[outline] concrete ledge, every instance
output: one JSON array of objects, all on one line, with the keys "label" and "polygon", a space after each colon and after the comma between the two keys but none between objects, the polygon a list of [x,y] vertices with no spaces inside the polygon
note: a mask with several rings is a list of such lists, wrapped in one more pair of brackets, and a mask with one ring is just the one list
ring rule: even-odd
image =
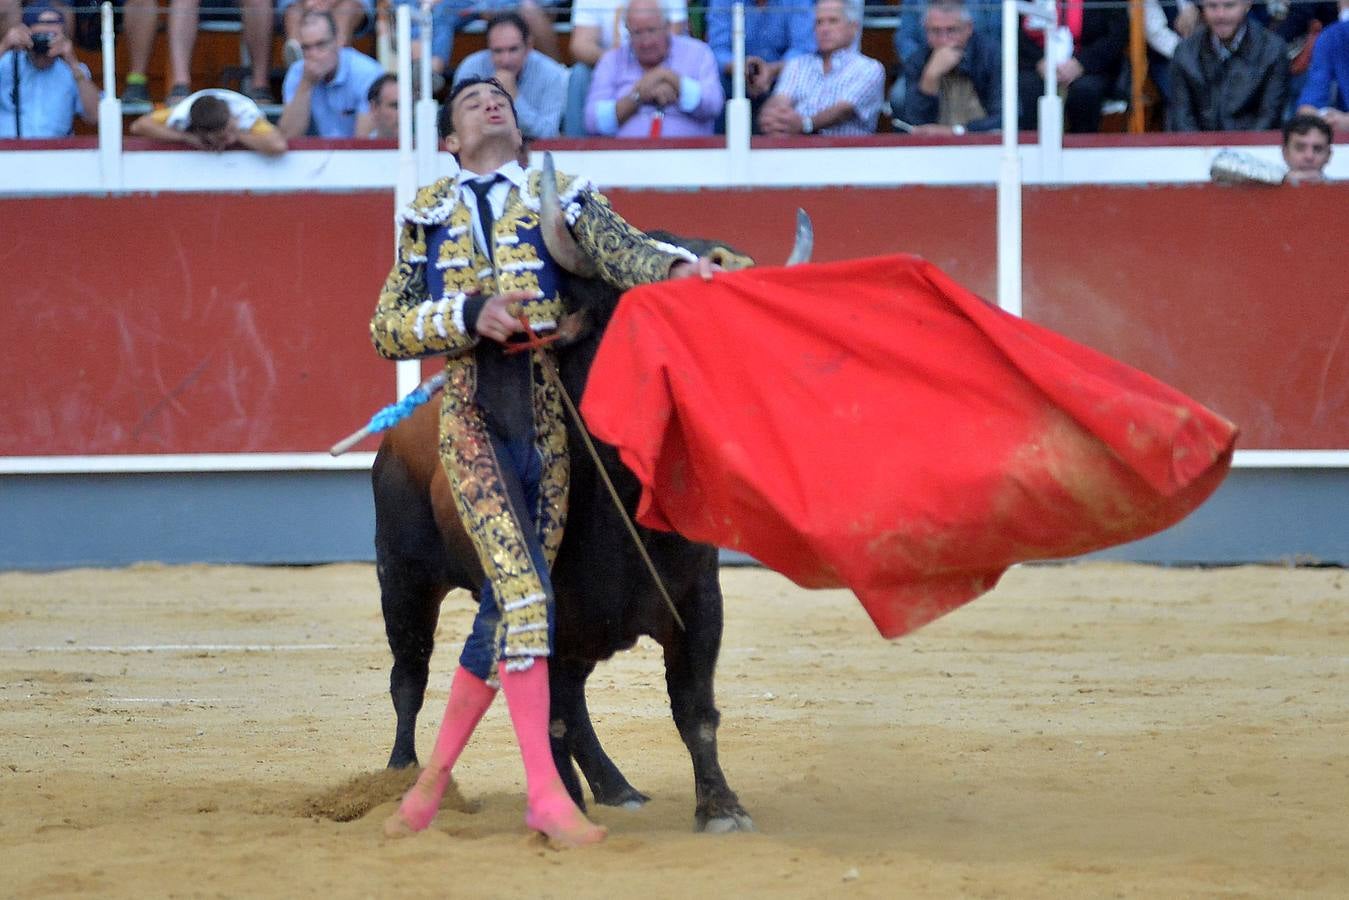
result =
[{"label": "concrete ledge", "polygon": [[[145,561],[172,563],[306,564],[373,560],[373,508],[367,471],[313,471],[309,472],[258,472],[0,476],[0,568],[40,570],[88,566],[119,566]],[[1236,469],[1210,501],[1178,526],[1145,540],[1094,554],[1092,558],[1171,564],[1295,563],[1349,565],[1349,471],[1341,469]],[[743,555],[727,554],[727,562],[745,562]]]}]

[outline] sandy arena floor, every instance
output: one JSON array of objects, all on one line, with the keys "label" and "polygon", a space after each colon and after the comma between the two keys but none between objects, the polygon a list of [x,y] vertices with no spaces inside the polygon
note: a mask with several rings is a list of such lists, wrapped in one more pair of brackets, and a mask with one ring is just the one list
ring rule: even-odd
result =
[{"label": "sandy arena floor", "polygon": [[[599,849],[552,852],[522,827],[522,779],[503,703],[491,711],[457,771],[463,808],[445,808],[429,831],[403,842],[385,841],[380,828],[397,787],[378,777],[393,738],[384,640],[372,567],[345,565],[303,569],[144,566],[125,570],[0,575],[0,895],[18,896],[655,897],[1347,896],[1349,888],[1349,574],[1341,570],[1247,568],[1201,571],[1107,565],[1019,568],[992,594],[898,643],[881,640],[849,593],[801,591],[771,572],[726,569],[727,633],[718,677],[723,765],[760,831],[719,837],[692,833],[692,779],[687,757],[668,715],[659,650],[648,642],[601,668],[591,681],[590,704],[602,740],[635,785],[654,797],[642,811],[595,810],[612,835]],[[463,595],[448,600],[418,748],[429,749],[469,610]]]}]

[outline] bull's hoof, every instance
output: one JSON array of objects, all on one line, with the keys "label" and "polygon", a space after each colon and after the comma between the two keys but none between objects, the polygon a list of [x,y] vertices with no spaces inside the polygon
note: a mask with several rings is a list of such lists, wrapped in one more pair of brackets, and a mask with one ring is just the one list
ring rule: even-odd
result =
[{"label": "bull's hoof", "polygon": [[695,816],[695,831],[702,833],[715,834],[722,834],[736,832],[752,832],[756,830],[752,819],[748,813],[741,808],[730,810],[720,810],[716,814],[700,813]]},{"label": "bull's hoof", "polygon": [[641,809],[651,798],[630,785],[626,784],[613,792],[595,793],[595,803],[601,805],[619,807],[630,810]]}]

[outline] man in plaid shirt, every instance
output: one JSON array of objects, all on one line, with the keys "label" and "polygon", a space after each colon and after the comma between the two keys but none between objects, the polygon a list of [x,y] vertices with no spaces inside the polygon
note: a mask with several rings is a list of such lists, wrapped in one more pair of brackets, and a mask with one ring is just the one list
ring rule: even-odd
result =
[{"label": "man in plaid shirt", "polygon": [[862,54],[852,46],[859,30],[860,8],[842,0],[819,0],[815,12],[816,52],[791,59],[784,68],[773,94],[760,111],[759,125],[765,135],[825,134],[830,135],[861,135],[874,133],[883,98],[884,72],[883,64]]}]

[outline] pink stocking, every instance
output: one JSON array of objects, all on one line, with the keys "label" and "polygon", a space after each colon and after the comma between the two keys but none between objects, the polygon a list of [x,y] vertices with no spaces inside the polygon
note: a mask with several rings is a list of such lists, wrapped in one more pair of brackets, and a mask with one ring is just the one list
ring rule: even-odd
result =
[{"label": "pink stocking", "polygon": [[414,785],[403,798],[398,811],[385,822],[385,833],[391,837],[426,829],[433,819],[449,782],[451,770],[480,720],[493,701],[496,692],[482,680],[461,666],[455,673],[444,717],[430,759]]},{"label": "pink stocking", "polygon": [[555,843],[567,846],[579,846],[602,841],[607,830],[590,822],[571,799],[560,779],[551,752],[548,728],[550,712],[548,662],[546,658],[536,658],[530,668],[523,671],[508,671],[503,661],[500,678],[502,690],[505,694],[525,769],[527,786],[527,826],[544,834]]}]

